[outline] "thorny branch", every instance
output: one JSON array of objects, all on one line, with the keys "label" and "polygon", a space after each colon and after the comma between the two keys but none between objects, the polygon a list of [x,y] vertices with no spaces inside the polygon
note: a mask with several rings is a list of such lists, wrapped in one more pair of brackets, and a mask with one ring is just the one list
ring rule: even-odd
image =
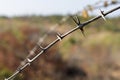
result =
[{"label": "thorny branch", "polygon": [[56,39],[47,46],[44,48],[41,46],[40,45],[38,41],[37,45],[33,48],[34,49],[30,51],[31,56],[33,54],[34,54],[37,49],[41,49],[41,51],[34,57],[32,59],[28,58],[23,61],[24,63],[21,64],[21,66],[19,66],[17,70],[8,78],[4,79],[7,80],[11,80],[12,79],[23,70],[29,66],[30,66],[30,64],[34,61],[43,53],[44,53],[50,48],[58,42],[60,41],[68,35],[77,30],[78,30],[79,28],[84,35],[84,29],[83,28],[90,23],[91,23],[102,17],[104,20],[105,18],[105,16],[119,9],[120,9],[120,6],[117,7],[105,13],[103,12],[105,11],[100,11],[101,15],[100,15],[85,22],[81,23],[80,22],[80,21],[77,16],[76,19],[72,17],[73,21],[77,24],[77,27],[74,28],[64,34],[60,35],[59,33],[55,36],[57,36],[57,39]]},{"label": "thorny branch", "polygon": [[[91,12],[94,10],[104,7],[106,7],[104,8],[108,7],[112,5],[116,5],[120,3],[120,1],[118,0],[104,1],[100,1],[102,0],[99,1],[94,4],[85,6],[83,10],[73,13],[75,15],[79,15],[85,17],[84,15],[86,14],[87,15],[88,14],[89,16],[88,11]],[[41,37],[39,39],[39,43],[42,43],[45,39],[45,38],[49,36],[49,33],[53,32],[54,30],[67,21],[69,17],[69,14],[68,16],[64,16],[61,20],[50,28],[50,30]],[[83,13],[86,9],[87,12]],[[102,5],[99,4],[103,3],[102,4]],[[85,35],[84,34],[84,36],[85,36]],[[28,54],[28,56],[29,56],[29,55]]]}]

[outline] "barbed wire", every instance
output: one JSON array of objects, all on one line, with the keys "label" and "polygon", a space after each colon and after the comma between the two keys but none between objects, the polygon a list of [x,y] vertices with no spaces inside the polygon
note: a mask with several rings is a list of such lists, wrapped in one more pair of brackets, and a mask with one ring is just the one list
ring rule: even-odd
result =
[{"label": "barbed wire", "polygon": [[[79,18],[77,16],[75,17],[71,16],[73,20],[77,25],[76,27],[65,33],[61,35],[60,33],[57,33],[56,37],[58,37],[56,39],[45,47],[43,47],[40,45],[40,41],[38,41],[34,48],[30,51],[30,55],[28,56],[27,57],[20,65],[17,69],[10,77],[4,79],[7,80],[11,80],[12,79],[18,74],[26,68],[31,65],[31,63],[37,59],[42,53],[44,53],[50,48],[58,42],[63,40],[62,39],[66,37],[68,35],[79,29],[80,29],[80,30],[84,35],[84,27],[90,23],[91,23],[102,17],[105,21],[106,20],[105,17],[107,15],[119,9],[120,9],[120,6],[119,6],[115,8],[110,10],[111,11],[109,11],[105,13],[103,12],[105,11],[100,10],[100,15],[98,15],[98,16],[91,19],[85,22],[81,23]],[[40,50],[38,54],[31,59],[29,58],[31,54],[32,55],[37,51],[35,50]]]}]

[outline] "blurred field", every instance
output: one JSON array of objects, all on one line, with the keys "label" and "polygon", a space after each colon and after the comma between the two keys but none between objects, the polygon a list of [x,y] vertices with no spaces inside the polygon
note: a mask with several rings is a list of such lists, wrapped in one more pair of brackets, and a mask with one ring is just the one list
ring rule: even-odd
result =
[{"label": "blurred field", "polygon": [[[17,80],[120,80],[120,27],[120,17],[115,17],[117,18],[108,18],[106,23],[101,19],[98,20],[85,27],[85,33],[86,37],[83,36],[79,30],[75,32],[67,37],[50,49],[44,54],[41,55],[30,67],[26,69],[19,75],[14,79]],[[64,16],[58,15],[55,15],[51,16],[25,16],[9,18],[4,16],[0,18],[0,80],[2,80],[6,77],[10,76],[16,69],[22,60],[24,60],[26,56],[27,56],[29,52],[34,46],[40,37],[41,37],[48,32],[51,27],[52,27],[61,20]],[[69,18],[66,22],[60,25],[54,32],[50,33],[48,37],[45,40],[42,45],[45,46],[55,39],[56,37],[56,31],[58,31],[62,34],[76,26],[75,25],[73,21]],[[81,17],[82,22],[88,20],[89,18],[85,19]]]}]

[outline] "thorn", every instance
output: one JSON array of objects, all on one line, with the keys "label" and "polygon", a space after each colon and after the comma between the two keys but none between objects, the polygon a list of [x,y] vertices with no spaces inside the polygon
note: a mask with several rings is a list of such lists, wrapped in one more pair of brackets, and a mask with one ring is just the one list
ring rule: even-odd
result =
[{"label": "thorn", "polygon": [[30,65],[32,61],[32,59],[31,61],[28,57],[27,60],[29,64]]},{"label": "thorn", "polygon": [[36,44],[43,50],[45,50],[45,48],[43,48],[40,44]]},{"label": "thorn", "polygon": [[20,74],[22,70],[21,69],[21,68],[18,68],[17,70]]},{"label": "thorn", "polygon": [[60,33],[57,33],[57,37],[61,42],[62,38],[62,37]]},{"label": "thorn", "polygon": [[84,37],[85,37],[84,31],[83,27],[80,27],[80,25],[82,25],[79,18],[78,17],[77,15],[76,18],[78,20],[76,20],[71,16],[73,20],[79,27],[79,28],[81,31]]},{"label": "thorn", "polygon": [[42,50],[46,49],[44,48],[43,47],[39,45],[39,46]]},{"label": "thorn", "polygon": [[80,20],[76,14],[77,24],[80,25],[80,23],[81,25]]},{"label": "thorn", "polygon": [[60,34],[58,32],[57,34],[57,38],[61,41],[62,41],[62,38]]},{"label": "thorn", "polygon": [[33,61],[31,60],[28,58],[27,57],[27,61],[31,63]]},{"label": "thorn", "polygon": [[57,32],[57,35],[61,37],[61,34]]},{"label": "thorn", "polygon": [[103,12],[100,8],[99,11],[100,9],[100,14],[102,18],[106,21],[106,19],[104,15],[104,10]]},{"label": "thorn", "polygon": [[77,15],[76,18],[78,20],[74,20],[76,19],[72,16],[70,16],[74,22],[78,25],[80,25],[80,21],[78,17]]},{"label": "thorn", "polygon": [[61,41],[62,40],[57,34],[57,38]]},{"label": "thorn", "polygon": [[85,37],[85,35],[83,27],[79,29],[81,30],[81,31],[84,37]]}]

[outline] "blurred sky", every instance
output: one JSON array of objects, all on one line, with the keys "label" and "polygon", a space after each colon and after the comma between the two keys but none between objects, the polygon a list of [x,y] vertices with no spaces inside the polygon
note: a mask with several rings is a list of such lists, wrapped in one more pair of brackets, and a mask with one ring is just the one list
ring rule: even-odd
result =
[{"label": "blurred sky", "polygon": [[0,0],[0,15],[10,16],[25,15],[30,15],[34,14],[39,15],[44,15],[59,14],[63,14],[74,13],[78,11],[80,11],[86,6],[89,4],[93,4],[101,0]]}]

